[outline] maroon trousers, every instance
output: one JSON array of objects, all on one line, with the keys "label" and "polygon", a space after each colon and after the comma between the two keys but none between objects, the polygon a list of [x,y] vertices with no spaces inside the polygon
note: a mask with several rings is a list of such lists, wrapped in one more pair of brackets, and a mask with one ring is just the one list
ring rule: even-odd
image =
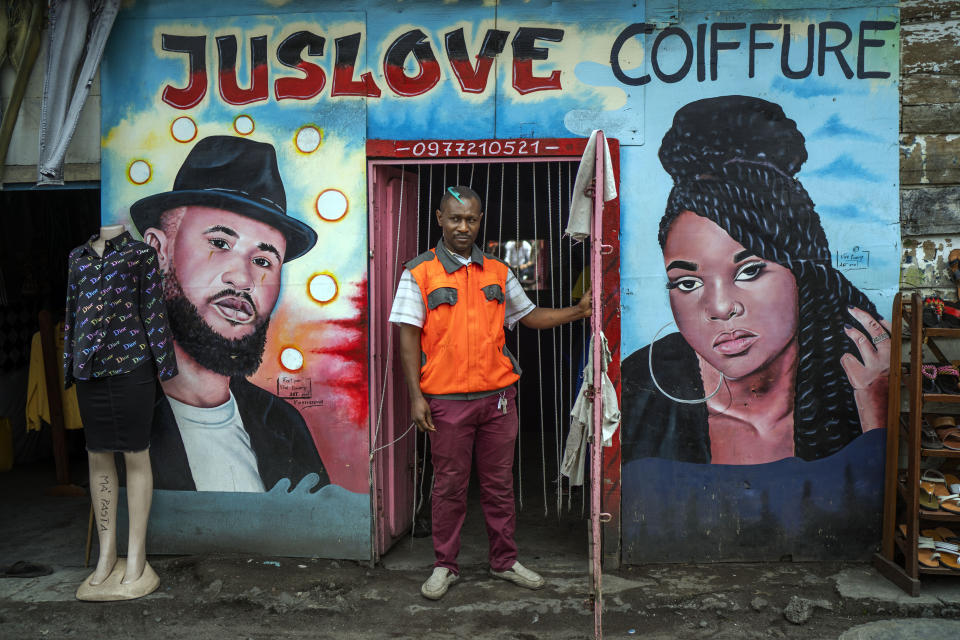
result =
[{"label": "maroon trousers", "polygon": [[[473,456],[475,452],[483,512],[489,541],[489,562],[492,570],[504,571],[512,567],[518,555],[514,537],[516,522],[513,486],[513,460],[518,427],[518,419],[515,399],[516,389],[512,387],[502,393],[475,400],[428,399],[435,431],[430,434],[431,452],[435,475],[432,499],[432,531],[436,561],[434,567],[445,567],[458,574],[457,558],[460,548],[460,535],[466,512],[467,492]],[[506,413],[497,407],[504,392],[506,397]]]}]

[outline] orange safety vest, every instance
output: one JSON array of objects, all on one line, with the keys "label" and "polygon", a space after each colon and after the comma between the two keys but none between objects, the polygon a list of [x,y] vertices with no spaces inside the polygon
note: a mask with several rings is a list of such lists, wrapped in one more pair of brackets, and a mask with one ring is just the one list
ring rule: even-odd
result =
[{"label": "orange safety vest", "polygon": [[509,267],[498,259],[474,247],[471,264],[463,265],[440,243],[437,248],[425,252],[405,265],[419,287],[427,312],[421,335],[421,390],[426,395],[457,395],[500,390],[509,387],[519,378],[520,370],[515,359],[505,346],[504,326],[506,281]]}]

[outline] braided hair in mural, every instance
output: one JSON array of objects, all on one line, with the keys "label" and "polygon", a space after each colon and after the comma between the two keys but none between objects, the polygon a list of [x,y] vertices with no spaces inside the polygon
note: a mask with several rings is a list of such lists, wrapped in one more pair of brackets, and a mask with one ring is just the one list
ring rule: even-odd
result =
[{"label": "braided hair in mural", "polygon": [[[680,215],[693,213],[716,224],[749,254],[787,268],[796,280],[796,356],[793,410],[793,455],[809,461],[835,453],[864,431],[851,378],[840,362],[845,353],[863,360],[849,332],[854,322],[850,307],[869,315],[860,342],[881,342],[887,338],[873,303],[832,266],[831,255],[821,221],[805,188],[794,176],[807,158],[804,138],[779,105],[754,97],[730,95],[688,103],[677,112],[659,150],[660,161],[674,181],[659,228],[660,248],[667,248],[668,237]],[[656,343],[657,355],[639,353],[624,368],[625,461],[632,457],[672,457],[703,462],[711,461],[706,424],[673,425],[676,429],[651,436],[661,442],[652,449],[641,444],[645,438],[629,431],[644,428],[637,419],[638,406],[649,412],[656,403],[635,397],[640,388],[652,394],[650,383],[670,399],[682,403],[663,388],[662,359],[670,344],[688,349],[677,341]],[[706,423],[706,407],[665,407],[675,422]],[[702,399],[704,383],[695,357],[691,354],[682,363],[687,389],[700,389]],[[708,359],[684,331],[674,307],[674,314],[684,338],[704,359]],[[653,380],[626,380],[629,371],[639,371]],[[687,287],[691,290],[707,285],[707,276]],[[678,443],[674,452],[656,449],[671,442]]]}]

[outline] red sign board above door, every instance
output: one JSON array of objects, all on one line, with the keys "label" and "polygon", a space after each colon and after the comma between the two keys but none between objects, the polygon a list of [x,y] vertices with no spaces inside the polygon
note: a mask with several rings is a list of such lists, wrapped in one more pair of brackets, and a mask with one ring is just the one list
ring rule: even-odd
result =
[{"label": "red sign board above door", "polygon": [[581,156],[588,140],[584,138],[523,138],[517,139],[432,140],[367,140],[367,154],[369,158],[454,158],[576,156]]}]

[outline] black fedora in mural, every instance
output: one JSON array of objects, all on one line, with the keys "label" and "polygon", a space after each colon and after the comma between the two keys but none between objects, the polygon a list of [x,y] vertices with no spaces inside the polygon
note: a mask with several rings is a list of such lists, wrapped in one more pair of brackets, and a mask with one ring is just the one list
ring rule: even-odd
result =
[{"label": "black fedora in mural", "polygon": [[285,192],[279,171],[274,147],[270,144],[232,136],[210,136],[199,141],[190,152],[178,172],[171,191],[148,196],[137,201],[130,208],[131,218],[141,234],[149,227],[160,227],[160,215],[170,209],[187,205],[201,205],[227,210],[265,223],[279,230],[287,241],[285,262],[302,256],[314,246],[318,236],[312,228],[287,214]]}]

